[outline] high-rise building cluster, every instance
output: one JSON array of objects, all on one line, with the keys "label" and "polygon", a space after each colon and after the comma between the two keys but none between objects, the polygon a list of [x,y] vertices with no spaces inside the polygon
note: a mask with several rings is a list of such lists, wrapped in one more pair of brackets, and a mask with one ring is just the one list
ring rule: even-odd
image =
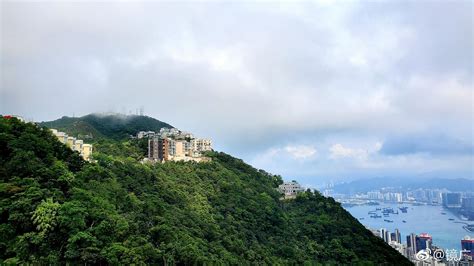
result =
[{"label": "high-rise building cluster", "polygon": [[[474,264],[473,258],[474,256],[474,239],[472,239],[467,236],[461,240],[461,250],[455,254],[450,254],[456,256],[456,261],[451,261],[451,264],[449,258],[446,254],[447,250],[446,251],[434,245],[432,236],[427,233],[422,233],[418,235],[414,233],[412,233],[406,236],[406,244],[402,242],[401,234],[397,228],[395,232],[391,232],[384,228],[378,230],[370,229],[373,234],[381,238],[393,248],[400,252],[404,256],[410,260],[416,265],[467,265],[470,266]],[[430,255],[428,257],[424,257],[420,252]]]},{"label": "high-rise building cluster", "polygon": [[367,199],[374,200],[380,200],[390,202],[401,202],[403,201],[403,197],[402,193],[396,192],[386,192],[374,191],[370,191],[368,192],[367,193]]},{"label": "high-rise building cluster", "polygon": [[444,207],[452,211],[457,212],[471,220],[474,220],[474,193],[449,192],[442,194],[442,202]]},{"label": "high-rise building cluster", "polygon": [[77,139],[75,137],[69,136],[64,132],[59,131],[56,129],[50,129],[52,133],[56,136],[61,143],[65,144],[70,148],[75,151],[78,151],[83,158],[85,160],[90,161],[93,147],[92,144],[88,144],[83,142],[83,140]]},{"label": "high-rise building cluster", "polygon": [[207,151],[212,151],[212,141],[209,139],[205,139],[195,138],[192,133],[182,131],[175,128],[163,128],[158,132],[149,131],[145,132],[143,131],[137,133],[137,138],[148,138],[148,160],[156,162],[177,161],[193,161],[200,162],[209,160],[208,157],[203,156],[203,153]]},{"label": "high-rise building cluster", "polygon": [[[390,188],[386,188],[384,189],[368,191],[367,193],[359,193],[353,196],[354,199],[378,201],[391,202],[397,202],[420,203],[434,205],[442,205],[447,208],[458,209],[464,209],[470,211],[474,211],[474,193],[462,192],[451,192],[446,189],[422,189],[422,188],[406,191]],[[341,198],[347,198],[347,195],[342,195]]]}]

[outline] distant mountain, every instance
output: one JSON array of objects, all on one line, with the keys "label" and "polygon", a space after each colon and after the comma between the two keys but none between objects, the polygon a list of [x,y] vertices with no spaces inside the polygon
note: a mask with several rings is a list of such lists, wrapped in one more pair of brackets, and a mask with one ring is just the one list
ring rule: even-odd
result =
[{"label": "distant mountain", "polygon": [[432,189],[447,189],[451,191],[469,192],[470,191],[474,191],[474,179],[454,178],[456,179],[442,178],[390,178],[387,177],[383,178],[376,178],[355,180],[355,181],[335,185],[334,192],[347,194],[362,193],[387,187],[390,187],[404,189],[415,189],[419,188]]},{"label": "distant mountain", "polygon": [[117,140],[128,138],[130,135],[134,135],[139,131],[158,131],[162,128],[169,128],[173,127],[169,124],[147,116],[129,115],[125,115],[113,113],[107,113],[105,114],[91,114],[77,118],[65,116],[59,119],[52,121],[47,121],[39,123],[41,126],[45,126],[49,128],[54,128],[82,139],[94,139],[109,138]]}]

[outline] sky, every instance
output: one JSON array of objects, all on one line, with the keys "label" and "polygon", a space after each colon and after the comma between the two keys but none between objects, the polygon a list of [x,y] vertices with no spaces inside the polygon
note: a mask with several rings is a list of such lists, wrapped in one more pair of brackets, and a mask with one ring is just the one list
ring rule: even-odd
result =
[{"label": "sky", "polygon": [[395,178],[455,177],[474,178],[474,136],[473,29],[474,5],[472,1],[385,1],[225,2],[134,2],[88,1],[62,2],[2,0],[0,6],[0,114],[16,114],[35,121],[53,120],[63,116],[79,116],[94,112],[134,112],[143,105],[145,114],[201,136],[212,138],[216,149],[243,159],[254,166],[282,176],[287,180],[295,179],[304,185],[316,187],[326,183],[374,177]]}]

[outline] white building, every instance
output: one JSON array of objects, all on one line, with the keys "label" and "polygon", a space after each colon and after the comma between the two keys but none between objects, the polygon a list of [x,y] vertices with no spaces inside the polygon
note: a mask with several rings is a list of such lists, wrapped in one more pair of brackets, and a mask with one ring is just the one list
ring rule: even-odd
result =
[{"label": "white building", "polygon": [[212,141],[209,139],[195,139],[191,140],[191,145],[194,151],[201,152],[207,151],[211,151],[212,149]]},{"label": "white building", "polygon": [[153,131],[141,131],[137,133],[137,138],[140,139],[145,138],[154,137],[156,133]]},{"label": "white building", "polygon": [[69,136],[64,132],[61,132],[55,129],[50,129],[52,133],[56,136],[61,143],[65,144],[71,149],[75,151],[78,151],[83,158],[85,160],[89,161],[92,153],[92,145],[90,144],[85,144],[82,140]]},{"label": "white building", "polygon": [[285,198],[292,198],[296,197],[296,194],[300,192],[303,192],[304,190],[299,183],[293,180],[294,181],[288,182],[286,182],[280,185],[279,185],[278,189],[282,195],[283,193]]}]

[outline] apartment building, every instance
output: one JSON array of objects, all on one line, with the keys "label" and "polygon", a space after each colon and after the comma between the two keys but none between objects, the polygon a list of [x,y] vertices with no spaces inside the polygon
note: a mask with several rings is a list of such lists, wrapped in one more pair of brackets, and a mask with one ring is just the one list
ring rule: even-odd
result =
[{"label": "apartment building", "polygon": [[211,151],[212,149],[212,141],[209,139],[194,139],[192,140],[191,141],[191,145],[194,150],[198,152]]},{"label": "apartment building", "polygon": [[72,137],[67,137],[67,140],[66,145],[70,148],[74,150],[75,146],[75,144],[76,138]]},{"label": "apartment building", "polygon": [[84,146],[83,140],[75,140],[74,145],[74,150],[81,151],[83,150],[83,144]]},{"label": "apartment building", "polygon": [[57,132],[59,131],[55,129],[51,129],[51,130],[53,133],[58,139],[61,143],[65,144],[67,143],[67,139],[68,137],[66,133],[62,132]]},{"label": "apartment building", "polygon": [[90,158],[92,154],[92,144],[83,144],[82,147],[82,152],[81,154],[85,160],[90,161]]},{"label": "apartment building", "polygon": [[85,160],[90,161],[92,153],[92,145],[90,144],[85,144],[82,140],[74,138],[76,137],[68,136],[65,132],[61,132],[56,129],[50,129],[52,133],[56,136],[61,143],[65,144],[71,149],[75,151],[78,151],[83,158]]},{"label": "apartment building", "polygon": [[201,154],[206,151],[212,151],[212,141],[209,139],[195,139],[192,133],[182,131],[175,128],[162,128],[160,132],[153,135],[149,133],[149,137],[148,144],[148,160],[153,161],[158,161],[162,162],[169,161],[194,161],[198,162],[205,161],[210,158],[206,158]]},{"label": "apartment building", "polygon": [[136,138],[137,136],[137,139],[147,138],[154,137],[156,133],[153,131],[140,131],[139,133],[138,131]]},{"label": "apartment building", "polygon": [[164,139],[156,137],[155,137],[148,139],[148,159],[150,160],[163,162],[169,160],[170,152],[170,143],[168,139]]}]

